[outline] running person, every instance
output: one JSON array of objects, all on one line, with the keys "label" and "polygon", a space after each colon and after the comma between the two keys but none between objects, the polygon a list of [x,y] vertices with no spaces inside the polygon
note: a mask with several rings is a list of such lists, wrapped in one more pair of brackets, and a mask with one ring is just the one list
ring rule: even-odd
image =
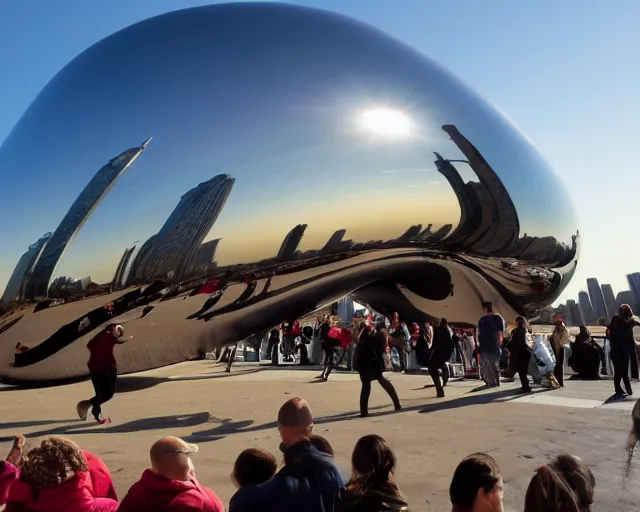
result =
[{"label": "running person", "polygon": [[77,413],[81,420],[85,421],[90,407],[94,417],[98,423],[103,424],[110,423],[111,419],[103,417],[101,406],[114,396],[118,371],[114,351],[115,346],[125,343],[124,337],[124,331],[121,325],[115,324],[110,324],[99,334],[92,339],[87,345],[90,355],[87,365],[90,373],[90,377],[94,388],[95,396],[89,400],[83,400],[77,404]]}]

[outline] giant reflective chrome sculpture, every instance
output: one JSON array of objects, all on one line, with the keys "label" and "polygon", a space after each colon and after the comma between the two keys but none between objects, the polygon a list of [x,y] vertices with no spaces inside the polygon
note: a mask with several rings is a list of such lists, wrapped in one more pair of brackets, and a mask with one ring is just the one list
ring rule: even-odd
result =
[{"label": "giant reflective chrome sculpture", "polygon": [[[166,14],[127,28],[88,48],[49,82],[0,148],[1,203],[0,288],[5,313],[0,321],[0,376],[7,382],[58,380],[86,375],[86,343],[106,322],[124,322],[132,340],[119,351],[121,372],[134,371],[187,360],[216,345],[228,343],[311,312],[348,294],[384,313],[396,310],[412,322],[445,315],[450,321],[475,323],[481,314],[481,301],[490,299],[508,320],[552,303],[574,273],[579,243],[576,219],[567,194],[544,160],[513,125],[439,66],[402,43],[370,27],[330,12],[273,4],[231,4],[196,8]],[[230,284],[219,300],[206,294],[214,277]],[[31,349],[15,356],[17,342]]]}]

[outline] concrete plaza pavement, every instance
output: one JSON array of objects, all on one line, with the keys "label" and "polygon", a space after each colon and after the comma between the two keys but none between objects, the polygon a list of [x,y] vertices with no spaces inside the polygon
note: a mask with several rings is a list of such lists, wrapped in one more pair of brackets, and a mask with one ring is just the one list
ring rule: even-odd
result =
[{"label": "concrete plaza pavement", "polygon": [[448,488],[454,468],[465,455],[479,450],[491,453],[501,465],[505,481],[505,511],[522,511],[526,488],[535,468],[562,451],[578,455],[591,466],[597,480],[595,508],[598,512],[633,510],[640,501],[640,489],[634,484],[640,477],[640,461],[633,461],[629,477],[625,477],[626,457],[624,446],[631,422],[630,415],[634,400],[607,403],[613,388],[610,380],[591,382],[568,380],[564,389],[544,392],[538,388],[533,395],[516,395],[516,383],[505,383],[497,390],[473,392],[478,381],[450,382],[445,400],[437,399],[428,375],[388,374],[402,399],[403,410],[395,413],[385,392],[374,382],[369,419],[358,418],[359,377],[354,373],[334,373],[326,384],[315,380],[318,370],[268,369],[247,363],[235,365],[230,376],[211,361],[197,361],[119,377],[117,396],[103,408],[114,422],[106,427],[75,418],[75,404],[93,393],[89,382],[39,389],[14,390],[0,387],[0,450],[6,454],[14,434],[20,431],[31,438],[48,435],[63,435],[71,438],[84,448],[100,455],[109,467],[121,498],[147,465],[150,443],[169,433],[200,444],[200,451],[194,458],[198,477],[227,503],[235,490],[229,478],[236,455],[246,447],[261,446],[279,456],[279,438],[275,424],[278,407],[292,396],[302,396],[310,402],[316,419],[315,432],[326,437],[335,448],[337,465],[348,475],[350,453],[359,436],[375,432],[386,438],[398,456],[397,480],[413,511],[450,511]]}]

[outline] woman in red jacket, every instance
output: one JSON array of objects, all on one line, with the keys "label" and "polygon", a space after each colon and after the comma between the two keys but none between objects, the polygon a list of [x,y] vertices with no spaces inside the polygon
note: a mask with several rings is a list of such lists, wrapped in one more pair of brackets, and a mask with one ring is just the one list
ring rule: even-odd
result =
[{"label": "woman in red jacket", "polygon": [[57,437],[50,437],[43,440],[40,445],[29,451],[25,456],[21,453],[26,439],[19,434],[16,439],[7,460],[0,462],[0,505],[6,505],[5,512],[21,512],[25,510],[32,512],[115,512],[118,507],[115,489],[108,470],[101,458],[82,450],[71,441]]}]

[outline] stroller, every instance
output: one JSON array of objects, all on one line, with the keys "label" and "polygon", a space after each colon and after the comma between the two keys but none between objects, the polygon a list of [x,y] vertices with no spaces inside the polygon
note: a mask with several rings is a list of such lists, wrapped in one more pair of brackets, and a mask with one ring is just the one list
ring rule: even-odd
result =
[{"label": "stroller", "polygon": [[533,356],[531,359],[529,368],[535,383],[541,383],[543,387],[557,388],[559,385],[553,374],[556,362],[555,356],[548,340],[542,335],[534,335],[533,352]]}]

